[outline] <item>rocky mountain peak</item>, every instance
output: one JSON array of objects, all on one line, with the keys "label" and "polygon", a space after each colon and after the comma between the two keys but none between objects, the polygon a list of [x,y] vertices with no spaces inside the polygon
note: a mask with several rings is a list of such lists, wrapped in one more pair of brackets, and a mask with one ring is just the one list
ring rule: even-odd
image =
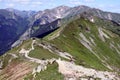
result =
[{"label": "rocky mountain peak", "polygon": [[69,8],[71,7],[62,5],[60,6],[59,6],[55,8],[52,9],[55,9],[60,10],[60,9],[64,10],[71,9]]}]

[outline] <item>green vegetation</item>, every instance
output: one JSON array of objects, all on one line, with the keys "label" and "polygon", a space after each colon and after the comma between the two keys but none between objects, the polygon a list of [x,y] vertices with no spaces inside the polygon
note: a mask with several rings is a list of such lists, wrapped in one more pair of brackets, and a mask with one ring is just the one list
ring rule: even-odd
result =
[{"label": "green vegetation", "polygon": [[31,48],[32,39],[28,39],[30,40],[26,40],[22,42],[23,43],[13,48],[6,53],[6,54],[9,53],[19,53],[19,51],[23,48],[27,50]]},{"label": "green vegetation", "polygon": [[[120,41],[119,32],[120,31],[116,32],[116,25],[118,29],[118,26],[109,21],[106,21],[95,17],[96,22],[94,23],[90,22],[89,20],[82,17],[83,18],[78,19],[77,17],[75,21],[73,18],[73,21],[68,21],[65,25],[65,23],[58,29],[52,33],[42,39],[34,39],[37,41],[34,43],[34,47],[35,49],[30,52],[29,55],[31,57],[44,60],[53,58],[57,58],[57,60],[60,56],[55,53],[55,50],[60,50],[58,51],[66,52],[70,53],[73,57],[75,61],[76,64],[81,65],[85,67],[88,67],[93,68],[99,70],[106,70],[111,71],[110,68],[109,68],[110,66],[113,70],[112,71],[118,71],[120,67],[120,53],[119,55],[120,49]],[[34,80],[63,80],[64,78],[58,71],[58,66],[55,62],[54,64],[49,64],[47,70],[41,72],[36,74],[36,76]],[[28,39],[30,40],[23,41],[23,42],[21,45],[14,48],[7,52],[5,56],[0,56],[0,59],[5,62],[2,63],[4,63],[3,68],[9,63],[9,60],[13,57],[8,53],[15,54],[18,56],[19,57],[13,60],[19,60],[24,59],[22,60],[27,60],[24,56],[23,58],[23,54],[18,54],[21,49],[23,48],[27,50],[31,49],[32,39]],[[39,45],[37,44],[50,45],[51,44],[53,53]],[[103,33],[105,33],[109,38],[107,38],[104,36],[102,37],[106,40],[104,41],[102,40],[100,36],[101,32],[100,34],[98,29],[101,29]],[[26,76],[25,80],[28,80],[33,79],[33,76],[30,72],[30,74]],[[91,50],[88,48],[83,44],[85,42],[89,47],[90,45]],[[39,29],[37,28],[39,27],[35,27],[35,30]],[[81,33],[84,37],[83,37],[80,36]],[[87,40],[86,42],[84,38],[85,37]],[[97,79],[96,77],[96,80],[99,80],[99,78]],[[80,41],[83,40],[83,43]],[[67,59],[61,58],[65,60]],[[111,29],[112,28],[113,28],[115,29]],[[58,35],[59,33],[59,37]]]},{"label": "green vegetation", "polygon": [[[35,76],[34,80],[64,80],[64,76],[58,72],[58,67],[57,63],[52,63],[54,64],[50,64],[47,66],[47,70],[41,72],[36,74],[36,78]],[[24,80],[28,80],[32,79],[32,75],[28,75]]]},{"label": "green vegetation", "polygon": [[[106,26],[106,23],[102,22],[101,23],[103,26],[96,24],[93,23],[88,20],[84,19],[85,18],[82,18],[75,20],[71,22],[66,25],[63,31],[62,30],[60,36],[54,39],[49,41],[50,40],[46,40],[50,37],[58,32],[55,31],[54,34],[53,33],[44,38],[44,39],[53,44],[57,46],[58,49],[62,49],[64,51],[68,52],[73,56],[76,61],[74,61],[78,64],[82,65],[86,67],[90,67],[101,70],[109,70],[106,66],[105,67],[106,63],[112,66],[116,65],[116,68],[119,68],[120,66],[120,57],[118,53],[114,50],[110,49],[110,45],[109,45],[112,41],[117,42],[120,41],[118,36],[113,36],[115,37],[116,41],[115,41],[113,37],[113,39],[106,39],[105,37],[106,42],[104,42],[100,39],[98,31],[99,26],[100,27],[106,30],[107,30],[105,26]],[[97,46],[91,46],[91,47],[95,53],[97,55],[95,55],[83,45],[80,43],[79,39],[83,39],[79,36],[80,33],[84,33],[82,34],[86,36],[85,37],[90,41],[89,37],[90,38],[91,37],[94,41],[96,45]],[[111,32],[111,34],[115,35],[117,34],[115,34]],[[105,61],[105,63],[101,62],[104,61]],[[98,55],[99,57],[99,58],[97,57]],[[59,31],[58,29],[57,31]]]},{"label": "green vegetation", "polygon": [[0,56],[1,61],[3,61],[3,64],[2,68],[5,68],[9,62],[9,60],[10,60],[12,56],[10,55],[6,55],[4,56]]},{"label": "green vegetation", "polygon": [[[23,57],[22,57],[18,54],[19,52],[22,48],[27,49],[31,48],[31,46],[32,40],[30,38],[29,40],[23,41],[23,43],[22,44],[18,46],[13,48],[6,53],[4,54],[6,55],[0,56],[0,60],[3,61],[3,66],[1,67],[5,68],[8,64],[10,60],[14,61],[14,60],[18,61],[16,60],[23,60]],[[11,55],[14,54],[15,55],[19,57],[15,58]]]},{"label": "green vegetation", "polygon": [[29,54],[30,57],[32,57],[40,59],[49,59],[54,58],[58,58],[60,57],[56,54],[52,53],[49,51],[40,46],[38,46],[36,45],[34,50],[32,50]]},{"label": "green vegetation", "polygon": [[120,25],[117,23],[116,22],[107,20],[99,19],[97,17],[95,18],[96,20],[96,24],[102,26],[100,27],[104,27],[109,30],[116,34],[118,34],[120,37]]},{"label": "green vegetation", "polygon": [[[53,63],[55,64],[48,65],[48,69],[44,71],[42,71],[42,72],[37,74],[35,80],[40,80],[38,79],[45,80],[64,80],[64,77],[62,76],[63,75],[58,72],[58,67],[57,63]],[[47,75],[47,76],[46,77],[46,75]]]}]

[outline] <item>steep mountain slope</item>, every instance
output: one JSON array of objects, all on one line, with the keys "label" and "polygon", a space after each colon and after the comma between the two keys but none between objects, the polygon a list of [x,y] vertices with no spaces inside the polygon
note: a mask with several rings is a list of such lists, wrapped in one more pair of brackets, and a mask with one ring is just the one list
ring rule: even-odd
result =
[{"label": "steep mountain slope", "polygon": [[93,14],[95,15],[93,16],[97,16],[103,19],[106,19],[114,21],[120,24],[120,18],[118,13],[115,13],[107,12],[97,9],[93,8],[93,9],[86,12],[89,12]]},{"label": "steep mountain slope", "polygon": [[[119,25],[117,25],[111,21],[107,20],[104,20],[93,15],[91,19],[91,15],[80,14],[80,15],[71,20],[68,20],[67,22],[63,20],[64,24],[62,24],[60,28],[56,30],[47,36],[41,39],[34,38],[23,42],[22,44],[16,47],[9,51],[4,55],[0,57],[1,61],[1,68],[0,79],[4,80],[5,79],[12,80],[16,80],[16,79],[20,80],[24,78],[26,80],[32,79],[37,80],[41,79],[44,80],[56,80],[54,79],[61,80],[68,80],[72,79],[76,80],[81,79],[90,79],[97,80],[95,79],[102,80],[119,80],[119,76],[120,60],[120,44],[119,35],[110,30],[111,26],[115,27],[119,27]],[[21,68],[20,67],[17,71],[17,76],[15,72],[11,73],[13,74],[7,73],[7,71],[12,70],[17,67],[19,67],[19,65],[23,65],[22,66],[26,65],[23,69]],[[8,69],[7,66],[11,66],[12,68],[13,69]],[[16,63],[16,66],[12,65],[12,64]],[[27,75],[22,75],[22,74],[26,74]],[[21,75],[21,71],[23,72]],[[31,65],[33,66],[28,66]]]},{"label": "steep mountain slope", "polygon": [[[85,79],[90,80],[88,79],[97,80],[119,80],[120,76],[120,27],[119,20],[120,20],[119,16],[120,14],[105,12],[102,11],[97,9],[86,7],[88,6],[80,6],[72,8],[65,6],[61,6],[56,8],[43,11],[41,11],[30,17],[26,18],[17,14],[12,11],[6,10],[0,10],[0,31],[1,29],[0,36],[0,45],[4,45],[0,48],[1,52],[6,50],[9,48],[11,48],[11,50],[10,50],[0,57],[0,80],[36,80],[41,80],[39,79],[46,80],[78,80]],[[15,43],[16,39],[20,44]],[[12,48],[11,47],[11,46],[12,44],[16,45]],[[5,34],[6,36],[2,35]]]},{"label": "steep mountain slope", "polygon": [[10,47],[19,37],[19,36],[23,34],[23,33],[28,27],[27,28],[28,21],[17,15],[13,13],[3,9],[1,9],[0,12],[0,46],[1,44],[0,49],[0,56],[2,52],[3,53],[10,48]]},{"label": "steep mountain slope", "polygon": [[76,15],[82,14],[86,12],[86,13],[93,14],[93,15],[103,19],[112,20],[118,23],[120,23],[120,18],[118,13],[114,13],[103,11],[99,9],[93,8],[91,8],[87,6],[81,5],[82,6],[78,6],[71,8],[65,11],[67,12],[63,13],[65,14],[65,18],[70,18],[75,16]]},{"label": "steep mountain slope", "polygon": [[58,19],[54,21],[53,22],[42,25],[34,24],[34,28],[33,26],[32,28],[31,31],[32,29],[31,33],[31,37],[37,37],[41,38],[45,36],[58,28],[59,28],[61,20],[62,19]]},{"label": "steep mountain slope", "polygon": [[[47,9],[43,11],[36,12],[32,11],[21,11],[13,9],[8,9],[0,10],[0,14],[1,22],[0,26],[2,26],[1,29],[2,30],[1,35],[2,41],[1,39],[0,41],[1,45],[2,43],[5,44],[4,46],[0,48],[0,53],[4,53],[12,44],[13,43],[20,37],[19,41],[18,41],[12,46],[14,47],[15,45],[21,43],[19,42],[28,38],[30,38],[30,36],[37,36],[43,34],[42,37],[48,32],[48,33],[56,29],[60,26],[60,24],[61,24],[65,23],[57,20],[64,19],[65,19],[65,22],[67,22],[67,20],[72,19],[70,20],[74,19],[74,16],[76,16],[80,14],[87,13],[87,14],[91,14],[98,17],[103,19],[110,20],[115,24],[118,26],[120,25],[120,14],[107,12],[102,11],[98,9],[96,9],[81,5],[81,6],[74,7],[62,6],[57,7],[52,9]],[[111,26],[111,30],[116,33],[119,34],[120,34],[119,31],[120,30],[119,27],[115,27],[115,28]],[[3,27],[4,26],[12,26],[15,28],[10,28],[10,27],[2,29]],[[14,36],[14,40],[13,38],[11,42],[10,37],[11,39],[11,35]],[[4,36],[2,34],[10,35],[9,36],[8,37]],[[5,41],[4,38],[8,38]],[[6,46],[6,50],[2,50],[5,49],[5,45]],[[8,33],[5,32],[9,31],[8,32]],[[17,36],[14,35],[18,34],[17,35]],[[6,44],[10,43],[9,44],[9,45]],[[22,33],[22,37],[21,35]],[[58,24],[59,23],[59,26]],[[10,41],[7,41],[8,40]]]},{"label": "steep mountain slope", "polygon": [[65,18],[70,18],[83,13],[85,12],[90,13],[95,15],[93,16],[97,16],[103,19],[113,20],[114,21],[118,23],[120,23],[120,18],[118,13],[116,13],[106,12],[98,9],[87,7],[89,6],[79,5],[81,6],[71,7],[65,6],[61,6],[51,9],[45,9],[47,10],[37,12],[33,17],[33,23],[40,25],[49,23],[54,21],[58,19]]},{"label": "steep mountain slope", "polygon": [[[94,68],[94,67],[98,69],[111,69],[118,70],[119,72],[120,62],[120,54],[119,41],[119,36],[116,34],[115,34],[108,29],[108,26],[113,25],[111,26],[115,26],[109,22],[102,20],[96,17],[92,18],[96,21],[94,22],[90,22],[90,20],[86,18],[82,17],[81,18],[71,22],[72,23],[67,24],[64,29],[60,32],[59,32],[59,37],[52,40],[49,39],[54,36],[52,35],[58,34],[58,32],[56,32],[48,37],[48,39],[52,44],[56,45],[58,49],[63,49],[61,50],[66,51],[74,55],[74,59],[75,59],[77,64],[81,64],[83,65],[88,64],[85,66],[90,66]],[[99,21],[101,20],[101,25],[99,25]]]},{"label": "steep mountain slope", "polygon": [[[42,27],[44,25],[50,24],[51,23],[57,20],[58,19],[65,19],[66,21],[70,19],[74,19],[74,17],[78,15],[79,17],[79,14],[87,14],[99,17],[100,18],[113,21],[113,23],[117,23],[115,24],[120,25],[120,14],[108,12],[105,12],[101,10],[93,8],[91,8],[87,6],[82,5],[80,6],[73,7],[61,6],[51,9],[49,9],[42,11],[40,11],[33,16],[32,18],[31,27],[30,26],[31,31],[35,31],[33,29],[35,29],[33,28],[37,26]],[[44,31],[45,30],[40,28],[36,31],[41,31],[41,29],[43,34]],[[118,32],[119,30],[117,27],[116,31],[117,29],[118,31],[115,32]],[[34,32],[34,33],[32,32],[33,34],[37,34]],[[54,30],[56,28],[55,26]],[[62,22],[61,24],[63,24]],[[49,30],[51,30],[50,28]]]},{"label": "steep mountain slope", "polygon": [[71,9],[67,6],[61,6],[51,9],[47,9],[43,11],[38,11],[40,12],[36,13],[37,14],[33,16],[34,20],[34,22],[40,25],[49,23],[61,18],[63,18],[66,11],[66,10]]}]

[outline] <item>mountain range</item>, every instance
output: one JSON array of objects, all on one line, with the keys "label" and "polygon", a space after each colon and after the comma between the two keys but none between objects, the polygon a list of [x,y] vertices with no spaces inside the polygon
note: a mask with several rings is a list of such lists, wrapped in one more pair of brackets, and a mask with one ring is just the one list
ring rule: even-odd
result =
[{"label": "mountain range", "polygon": [[87,6],[81,5],[75,7],[61,6],[51,9],[47,9],[43,11],[21,11],[9,8],[5,9],[0,9],[0,66],[0,79],[3,80],[41,80],[80,80],[84,79],[91,80],[119,80],[120,76],[120,13],[115,13],[103,11],[99,9],[93,8]]}]

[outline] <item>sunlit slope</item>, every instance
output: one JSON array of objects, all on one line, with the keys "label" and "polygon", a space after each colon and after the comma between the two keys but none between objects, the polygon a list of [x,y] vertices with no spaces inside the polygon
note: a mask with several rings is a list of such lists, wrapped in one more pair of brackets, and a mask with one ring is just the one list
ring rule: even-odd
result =
[{"label": "sunlit slope", "polygon": [[68,24],[61,26],[61,28],[60,28],[51,34],[44,38],[44,39],[57,46],[57,48],[64,51],[69,53],[73,56],[74,56],[75,61],[77,64],[82,65],[87,67],[91,67],[96,69],[105,70],[117,70],[118,72],[120,65],[120,38],[117,34],[113,33],[115,31],[111,31],[111,25],[112,27],[113,28],[120,27],[114,24],[110,21],[106,21],[95,17],[91,19],[87,19],[87,18],[82,17],[80,18],[75,20],[68,23]]}]

